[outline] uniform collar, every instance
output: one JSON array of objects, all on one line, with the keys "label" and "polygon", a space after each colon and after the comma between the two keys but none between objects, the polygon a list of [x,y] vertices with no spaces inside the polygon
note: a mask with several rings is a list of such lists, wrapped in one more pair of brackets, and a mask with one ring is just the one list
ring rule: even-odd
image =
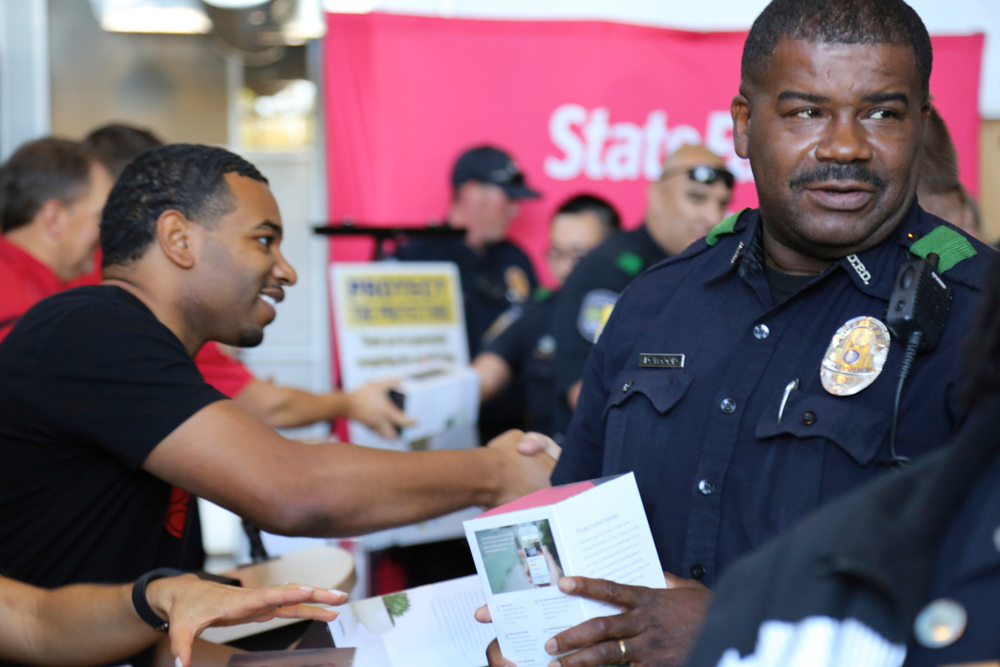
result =
[{"label": "uniform collar", "polygon": [[[935,227],[929,215],[921,210],[914,199],[902,221],[890,236],[878,245],[861,253],[842,258],[823,273],[824,277],[833,270],[843,269],[857,288],[870,296],[886,301],[890,298],[902,248],[907,248]],[[718,253],[708,271],[706,283],[735,271],[745,276],[763,272],[764,262],[762,243],[761,217],[759,210],[746,210],[736,221],[730,243],[736,245],[731,253]]]}]

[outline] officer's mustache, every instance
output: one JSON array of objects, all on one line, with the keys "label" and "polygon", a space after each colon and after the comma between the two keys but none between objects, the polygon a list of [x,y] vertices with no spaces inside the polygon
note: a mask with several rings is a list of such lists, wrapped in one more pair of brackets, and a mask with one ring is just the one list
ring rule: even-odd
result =
[{"label": "officer's mustache", "polygon": [[851,163],[847,164],[827,164],[797,176],[790,181],[790,187],[794,189],[800,189],[813,184],[834,181],[851,181],[867,183],[879,190],[884,189],[887,184],[886,180],[862,165]]}]

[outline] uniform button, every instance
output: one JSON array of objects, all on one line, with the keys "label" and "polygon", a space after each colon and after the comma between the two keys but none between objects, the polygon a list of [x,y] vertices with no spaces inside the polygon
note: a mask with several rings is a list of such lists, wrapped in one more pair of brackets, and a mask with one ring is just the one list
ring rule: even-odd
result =
[{"label": "uniform button", "polygon": [[729,398],[724,398],[720,405],[721,410],[725,413],[729,414],[733,413],[736,409],[736,405],[735,401]]},{"label": "uniform button", "polygon": [[757,339],[762,340],[766,339],[769,335],[769,328],[764,324],[760,324],[755,326],[753,331],[754,335]]},{"label": "uniform button", "polygon": [[802,423],[808,426],[813,424],[816,422],[817,418],[815,413],[811,411],[806,411],[802,416]]},{"label": "uniform button", "polygon": [[1000,526],[993,532],[993,543],[995,548],[1000,552]]},{"label": "uniform button", "polygon": [[695,579],[699,579],[703,578],[706,572],[704,567],[700,564],[696,564],[691,567],[690,574]]},{"label": "uniform button", "polygon": [[914,636],[921,645],[927,648],[941,648],[951,645],[960,638],[966,628],[967,616],[965,608],[958,602],[947,599],[939,599],[930,603],[919,613],[914,622]]},{"label": "uniform button", "polygon": [[634,381],[629,381],[624,384],[622,388],[622,392],[625,393],[629,390],[634,383]]},{"label": "uniform button", "polygon": [[715,489],[714,483],[710,480],[706,479],[702,479],[698,484],[698,488],[702,494],[707,495],[712,494]]}]

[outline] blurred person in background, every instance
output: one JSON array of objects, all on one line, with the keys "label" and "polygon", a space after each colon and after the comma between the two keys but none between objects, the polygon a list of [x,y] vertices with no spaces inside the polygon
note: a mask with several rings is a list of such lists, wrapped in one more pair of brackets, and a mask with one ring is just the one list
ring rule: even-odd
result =
[{"label": "blurred person in background", "polygon": [[[340,418],[355,419],[388,439],[396,438],[397,428],[414,424],[389,398],[388,391],[397,384],[391,380],[370,383],[352,392],[333,391],[319,394],[258,379],[235,355],[233,350],[210,340],[196,355],[195,362],[207,382],[273,428],[296,428]],[[130,162],[147,150],[164,145],[163,141],[149,130],[118,123],[97,127],[83,140],[116,180]],[[100,284],[100,271],[90,276],[85,284]]]},{"label": "blurred person in background", "polygon": [[[526,429],[543,433],[561,442],[564,434],[554,428],[555,377],[554,364],[556,345],[552,332],[554,305],[558,299],[558,293],[539,287],[530,302],[513,306],[500,316],[484,336],[485,348],[474,360],[472,365],[480,373],[481,401],[486,401],[512,382],[524,387],[527,418]],[[582,194],[570,198],[559,207],[550,223],[548,261],[557,288],[563,284],[579,261],[595,248],[620,229],[620,217],[612,205],[600,197]]]},{"label": "blurred person in background", "polygon": [[685,145],[674,151],[666,160],[660,179],[648,186],[645,222],[638,228],[611,238],[581,261],[565,283],[554,316],[554,332],[557,350],[556,373],[557,410],[561,412],[560,427],[564,429],[577,402],[585,364],[596,337],[608,319],[620,292],[643,270],[670,256],[680,253],[694,241],[706,235],[724,216],[731,200],[734,177],[726,168],[723,159],[702,145]]},{"label": "blurred person in background", "polygon": [[[539,193],[528,187],[521,169],[508,153],[493,146],[481,145],[463,152],[455,162],[451,176],[451,200],[446,219],[448,226],[466,230],[465,239],[412,239],[396,248],[395,258],[405,261],[441,261],[454,263],[458,269],[463,295],[463,304],[470,359],[474,359],[483,348],[484,336],[491,325],[513,305],[527,303],[538,284],[532,263],[523,250],[507,238],[508,227],[521,213],[521,200],[539,198]],[[478,425],[480,440],[484,442],[520,424],[525,407],[521,387],[511,384],[482,406]]]},{"label": "blurred person in background", "polygon": [[92,152],[78,142],[56,138],[44,138],[22,145],[0,168],[0,312],[0,341],[5,337],[23,314],[38,301],[45,297],[68,288],[73,280],[93,270],[94,257],[99,238],[99,226],[102,209],[114,179]]},{"label": "blurred person in background", "polygon": [[921,164],[921,173],[917,193],[919,203],[924,210],[949,222],[978,240],[983,241],[981,214],[977,203],[959,180],[958,160],[956,150],[944,120],[932,105],[925,135]]}]

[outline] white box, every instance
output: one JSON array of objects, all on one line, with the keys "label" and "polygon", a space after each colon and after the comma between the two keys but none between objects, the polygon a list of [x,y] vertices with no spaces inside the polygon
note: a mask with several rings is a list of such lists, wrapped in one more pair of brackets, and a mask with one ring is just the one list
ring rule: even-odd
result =
[{"label": "white box", "polygon": [[594,617],[617,614],[621,610],[606,604],[564,594],[556,587],[560,575],[605,579],[624,584],[664,589],[664,577],[633,474],[623,475],[540,490],[463,523],[503,655],[519,667],[545,667],[553,658],[543,650],[546,641],[560,632]]},{"label": "white box", "polygon": [[415,419],[417,424],[402,428],[400,439],[409,443],[436,436],[463,426],[475,425],[478,419],[479,405],[479,376],[472,368],[457,370],[432,370],[404,378],[393,392],[393,398],[405,413]]}]

